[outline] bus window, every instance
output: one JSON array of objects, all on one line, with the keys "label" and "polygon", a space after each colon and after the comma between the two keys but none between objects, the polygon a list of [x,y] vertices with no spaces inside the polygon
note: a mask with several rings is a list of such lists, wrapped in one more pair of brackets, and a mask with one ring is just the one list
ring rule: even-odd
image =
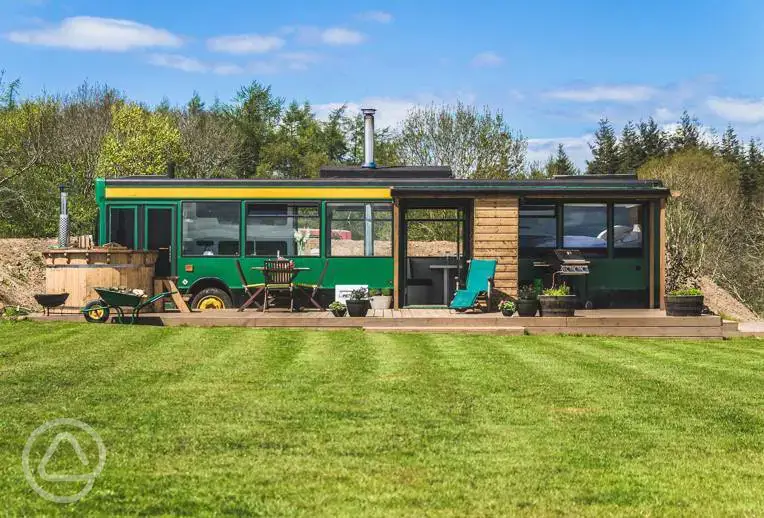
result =
[{"label": "bus window", "polygon": [[182,235],[182,255],[187,256],[239,256],[240,202],[183,202],[182,207],[183,216]]},{"label": "bus window", "polygon": [[135,208],[121,208],[113,207],[110,209],[109,228],[109,242],[117,243],[131,249],[135,248]]},{"label": "bus window", "polygon": [[271,203],[248,203],[246,217],[246,256],[320,256],[320,241],[321,237],[319,208],[318,204]]}]

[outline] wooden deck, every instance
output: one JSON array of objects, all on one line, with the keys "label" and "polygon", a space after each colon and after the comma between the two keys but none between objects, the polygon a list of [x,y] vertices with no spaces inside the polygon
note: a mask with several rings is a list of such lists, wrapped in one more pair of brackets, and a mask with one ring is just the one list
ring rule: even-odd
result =
[{"label": "wooden deck", "polygon": [[[290,328],[313,329],[360,329],[370,332],[415,332],[480,333],[515,335],[562,334],[612,336],[722,338],[741,336],[737,323],[726,321],[717,316],[687,317],[667,317],[663,311],[655,309],[635,310],[578,310],[575,317],[504,317],[499,313],[458,313],[444,309],[370,310],[365,318],[335,317],[329,312],[309,311],[294,313],[276,309],[265,313],[252,310],[241,312],[230,310],[184,313],[148,313],[141,316],[141,324],[164,326]],[[80,314],[70,315],[32,316],[34,320],[60,320],[85,322]]]}]

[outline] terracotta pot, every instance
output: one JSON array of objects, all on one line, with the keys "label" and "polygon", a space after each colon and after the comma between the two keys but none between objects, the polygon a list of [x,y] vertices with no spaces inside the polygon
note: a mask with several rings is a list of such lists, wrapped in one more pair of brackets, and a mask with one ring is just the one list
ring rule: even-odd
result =
[{"label": "terracotta pot", "polygon": [[533,317],[536,315],[538,308],[538,300],[534,299],[520,299],[515,302],[517,312],[520,317]]},{"label": "terracotta pot", "polygon": [[540,312],[541,316],[555,316],[570,317],[574,316],[577,295],[564,295],[560,296],[544,295],[540,295],[539,297]]},{"label": "terracotta pot", "polygon": [[676,296],[668,295],[665,297],[666,307],[666,312],[667,316],[701,316],[704,304],[704,295],[690,296]]},{"label": "terracotta pot", "polygon": [[349,316],[352,317],[365,317],[369,309],[369,301],[366,299],[362,300],[347,300],[346,304]]}]

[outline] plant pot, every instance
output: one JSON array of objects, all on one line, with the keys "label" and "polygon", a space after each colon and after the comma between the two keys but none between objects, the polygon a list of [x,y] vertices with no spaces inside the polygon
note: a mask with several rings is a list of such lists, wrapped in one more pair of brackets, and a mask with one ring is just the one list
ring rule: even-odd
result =
[{"label": "plant pot", "polygon": [[392,301],[392,296],[377,295],[370,297],[370,305],[371,309],[379,310],[390,309]]},{"label": "plant pot", "polygon": [[369,302],[367,298],[363,300],[347,300],[346,304],[349,316],[352,317],[365,317],[369,309]]},{"label": "plant pot", "polygon": [[515,302],[517,312],[520,317],[533,317],[536,315],[538,308],[538,300],[534,299],[522,299]]},{"label": "plant pot", "polygon": [[516,311],[507,309],[502,309],[501,312],[503,316],[507,317],[511,317],[514,313]]},{"label": "plant pot", "polygon": [[564,295],[560,296],[544,295],[539,295],[540,312],[541,316],[553,316],[570,317],[574,316],[577,295]]},{"label": "plant pot", "polygon": [[666,312],[667,316],[701,316],[703,310],[704,300],[704,295],[686,296],[676,296],[668,295],[665,297],[666,307]]},{"label": "plant pot", "polygon": [[331,310],[332,314],[336,317],[343,317],[345,316],[347,312],[347,308],[343,308],[341,309],[333,309]]}]

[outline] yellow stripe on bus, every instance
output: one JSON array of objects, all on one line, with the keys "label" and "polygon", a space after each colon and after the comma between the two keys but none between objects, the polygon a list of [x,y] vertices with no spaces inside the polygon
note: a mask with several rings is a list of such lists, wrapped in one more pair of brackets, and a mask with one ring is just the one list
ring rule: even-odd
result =
[{"label": "yellow stripe on bus", "polygon": [[391,188],[354,188],[332,187],[188,187],[110,187],[105,188],[105,198],[110,199],[293,199],[391,199]]}]

